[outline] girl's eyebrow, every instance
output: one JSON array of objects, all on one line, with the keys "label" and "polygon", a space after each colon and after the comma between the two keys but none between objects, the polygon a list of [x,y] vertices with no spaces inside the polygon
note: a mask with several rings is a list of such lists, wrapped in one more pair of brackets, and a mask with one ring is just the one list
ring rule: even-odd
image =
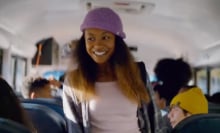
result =
[{"label": "girl's eyebrow", "polygon": [[[102,35],[109,34],[111,33],[107,31],[105,31],[101,33]],[[93,33],[89,32],[88,31],[88,35],[95,35]]]},{"label": "girl's eyebrow", "polygon": [[110,32],[106,31],[101,34],[103,35],[107,35],[105,34],[109,35],[112,33]]},{"label": "girl's eyebrow", "polygon": [[88,35],[92,35],[93,36],[95,34],[88,32]]}]

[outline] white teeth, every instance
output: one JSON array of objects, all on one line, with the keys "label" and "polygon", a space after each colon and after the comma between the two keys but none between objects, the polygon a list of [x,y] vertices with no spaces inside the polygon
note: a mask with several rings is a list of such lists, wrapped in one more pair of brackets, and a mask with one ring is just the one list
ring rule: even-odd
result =
[{"label": "white teeth", "polygon": [[101,56],[106,54],[108,50],[106,49],[102,50],[93,50],[93,53],[98,56]]},{"label": "white teeth", "polygon": [[97,52],[99,51],[94,51],[94,54],[100,56],[104,55],[106,52],[107,51]]}]

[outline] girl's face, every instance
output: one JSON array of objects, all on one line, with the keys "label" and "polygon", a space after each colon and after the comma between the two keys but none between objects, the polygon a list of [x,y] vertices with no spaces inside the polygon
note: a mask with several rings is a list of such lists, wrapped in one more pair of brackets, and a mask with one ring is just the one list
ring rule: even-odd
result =
[{"label": "girl's face", "polygon": [[180,122],[187,117],[191,115],[188,113],[184,113],[184,111],[178,106],[174,106],[172,107],[171,108],[171,109],[168,115],[168,117],[170,121],[171,125],[173,128]]},{"label": "girl's face", "polygon": [[110,32],[104,30],[93,28],[89,29],[87,29],[85,30],[85,34],[86,50],[87,52],[94,61],[98,64],[102,64],[107,63],[107,62],[110,58],[112,55],[114,51],[115,45],[115,35]]}]

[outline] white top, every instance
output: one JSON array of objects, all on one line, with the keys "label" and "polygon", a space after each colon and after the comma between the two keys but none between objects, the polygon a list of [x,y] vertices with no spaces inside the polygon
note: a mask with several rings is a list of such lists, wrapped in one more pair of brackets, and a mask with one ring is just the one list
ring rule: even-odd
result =
[{"label": "white top", "polygon": [[114,82],[97,82],[95,85],[96,90],[98,97],[94,99],[89,102],[89,111],[91,127],[91,133],[140,133],[139,130],[138,126],[137,113],[137,105],[128,100],[122,93],[119,89],[118,83]]}]

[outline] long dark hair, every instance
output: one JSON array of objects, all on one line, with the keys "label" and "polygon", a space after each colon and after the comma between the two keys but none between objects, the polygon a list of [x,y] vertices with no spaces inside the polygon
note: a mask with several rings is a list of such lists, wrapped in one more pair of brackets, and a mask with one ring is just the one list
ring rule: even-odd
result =
[{"label": "long dark hair", "polygon": [[0,77],[0,107],[1,105],[0,113],[0,117],[12,120],[21,124],[33,131],[33,128],[30,121],[28,121],[28,119],[23,108],[22,107],[18,98],[11,87],[4,79]]},{"label": "long dark hair", "polygon": [[[142,80],[141,79],[139,68],[138,69],[137,64],[134,59],[126,44],[122,38],[118,36],[116,36],[115,41],[115,49],[110,59],[109,58],[109,62],[111,69],[116,76],[116,79],[118,83],[123,94],[129,99],[137,103],[140,103],[140,101],[144,101],[148,102],[149,100],[148,94],[146,90],[145,86]],[[86,47],[84,35],[83,34],[76,45],[75,50],[73,55],[73,59],[75,59],[78,64],[78,68],[76,70],[69,72],[71,73],[67,76],[70,84],[70,86],[74,87],[79,93],[81,93],[79,97],[84,98],[81,100],[87,100],[89,99],[87,98],[91,96],[97,95],[95,93],[94,84],[97,79],[98,75],[98,66],[88,54],[86,50]],[[85,95],[89,96],[88,97],[86,97]]]}]

